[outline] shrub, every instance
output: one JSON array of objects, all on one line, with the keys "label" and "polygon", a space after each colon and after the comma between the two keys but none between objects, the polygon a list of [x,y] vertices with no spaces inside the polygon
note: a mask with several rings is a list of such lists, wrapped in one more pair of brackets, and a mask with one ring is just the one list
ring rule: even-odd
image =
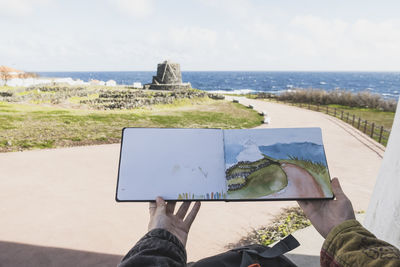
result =
[{"label": "shrub", "polygon": [[338,90],[328,91],[316,89],[298,89],[300,90],[288,91],[278,95],[271,96],[271,94],[261,93],[257,94],[257,98],[273,98],[278,100],[299,103],[306,103],[324,105],[334,104],[352,107],[367,108],[378,109],[384,111],[396,112],[397,102],[394,100],[383,99],[379,94],[373,94],[369,92],[362,92],[354,93],[343,90]]}]

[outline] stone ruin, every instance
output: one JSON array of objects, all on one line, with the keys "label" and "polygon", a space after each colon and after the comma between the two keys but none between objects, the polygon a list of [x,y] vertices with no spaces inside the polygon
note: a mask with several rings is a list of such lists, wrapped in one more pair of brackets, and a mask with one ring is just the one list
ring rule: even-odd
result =
[{"label": "stone ruin", "polygon": [[167,60],[162,63],[158,64],[157,69],[157,75],[153,76],[152,83],[144,85],[144,89],[165,90],[185,90],[191,88],[191,83],[182,83],[182,77],[180,69],[180,65],[178,63],[174,63],[168,60]]}]

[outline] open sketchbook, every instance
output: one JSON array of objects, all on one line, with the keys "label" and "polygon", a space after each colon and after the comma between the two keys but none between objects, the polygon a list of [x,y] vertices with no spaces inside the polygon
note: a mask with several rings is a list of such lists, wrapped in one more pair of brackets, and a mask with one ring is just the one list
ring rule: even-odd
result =
[{"label": "open sketchbook", "polygon": [[242,130],[200,129],[124,128],[123,132],[116,197],[116,201],[148,201],[160,196],[167,200],[279,200],[333,198],[333,194],[330,186],[330,178],[322,140],[321,130],[317,128],[246,129]]}]

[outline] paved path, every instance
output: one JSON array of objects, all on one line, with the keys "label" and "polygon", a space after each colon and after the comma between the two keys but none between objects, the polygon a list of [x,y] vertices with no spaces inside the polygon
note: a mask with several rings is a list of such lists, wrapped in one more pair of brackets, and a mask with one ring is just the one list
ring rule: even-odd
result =
[{"label": "paved path", "polygon": [[[116,203],[114,200],[119,152],[119,144],[9,153],[0,154],[0,262],[21,266],[22,260],[30,261],[29,265],[47,265],[62,266],[69,261],[69,266],[85,266],[96,265],[113,266],[119,259],[145,232],[148,219],[148,205],[144,203]],[[320,113],[285,105],[241,98],[241,102],[252,105],[258,110],[266,111],[271,118],[271,125],[261,125],[265,128],[282,127],[321,127],[331,175],[340,177],[344,191],[348,194],[356,210],[366,210],[383,154],[381,147],[344,123]],[[284,207],[296,205],[294,202],[204,203],[196,220],[193,224],[187,247],[189,260],[194,260],[223,251],[226,244],[236,241],[249,230],[266,224]]]}]

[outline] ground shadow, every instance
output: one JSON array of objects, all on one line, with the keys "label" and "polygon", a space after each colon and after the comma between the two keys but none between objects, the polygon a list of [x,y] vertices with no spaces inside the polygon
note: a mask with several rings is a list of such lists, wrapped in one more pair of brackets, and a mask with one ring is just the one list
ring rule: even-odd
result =
[{"label": "ground shadow", "polygon": [[286,253],[288,254],[284,254],[299,267],[320,267],[320,258],[319,256],[307,255],[298,254]]},{"label": "ground shadow", "polygon": [[25,267],[30,266],[60,266],[58,267],[67,266],[83,266],[87,267],[94,266],[117,266],[123,256],[119,255],[107,254],[83,251],[68,249],[31,245],[11,242],[0,241],[0,267],[13,266]]}]

